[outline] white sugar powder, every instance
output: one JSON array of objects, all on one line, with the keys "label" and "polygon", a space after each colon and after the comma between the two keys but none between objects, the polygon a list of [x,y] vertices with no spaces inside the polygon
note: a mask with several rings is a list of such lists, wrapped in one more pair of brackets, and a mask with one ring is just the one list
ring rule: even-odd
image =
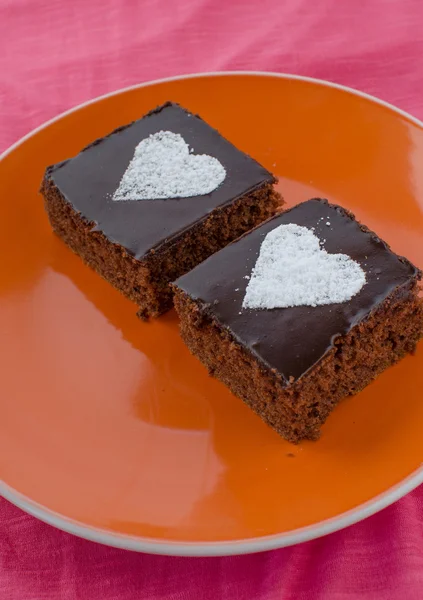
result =
[{"label": "white sugar powder", "polygon": [[318,237],[307,228],[292,224],[279,226],[267,234],[261,246],[260,253],[248,284],[243,302],[243,308],[258,308],[262,309],[283,308],[297,306],[315,306],[346,302],[359,292],[366,282],[365,272],[358,263],[345,254],[330,254],[321,248]]},{"label": "white sugar powder", "polygon": [[141,141],[136,148],[134,155],[113,197],[115,201],[130,200],[146,200],[176,198],[199,196],[207,194],[216,189],[224,180],[226,176],[226,170],[216,158],[206,155],[196,155],[191,153],[188,145],[181,135],[166,131],[160,131]]}]

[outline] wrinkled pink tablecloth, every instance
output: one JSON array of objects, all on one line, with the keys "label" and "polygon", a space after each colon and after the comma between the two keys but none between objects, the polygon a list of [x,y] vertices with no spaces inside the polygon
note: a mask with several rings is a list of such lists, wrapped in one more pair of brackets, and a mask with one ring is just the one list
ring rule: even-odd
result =
[{"label": "wrinkled pink tablecloth", "polygon": [[[303,74],[335,81],[373,93],[423,119],[423,0],[209,0],[0,0],[0,151],[39,124],[74,105],[101,94],[145,80],[198,71],[242,69],[280,71]],[[36,520],[0,499],[0,600],[222,600],[350,600],[358,598],[366,600],[423,599],[423,489],[419,489],[393,506],[366,521],[337,534],[288,549],[244,557],[201,559],[184,559],[142,555],[104,547],[72,537]]]}]

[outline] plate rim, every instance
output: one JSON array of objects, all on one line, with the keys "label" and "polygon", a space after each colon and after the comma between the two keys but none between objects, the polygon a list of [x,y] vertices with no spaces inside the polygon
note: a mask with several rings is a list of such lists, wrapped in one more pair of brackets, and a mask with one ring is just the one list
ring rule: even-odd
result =
[{"label": "plate rim", "polygon": [[[25,512],[58,529],[87,540],[122,549],[161,555],[195,557],[241,555],[286,547],[321,537],[348,527],[376,513],[392,504],[423,483],[423,465],[399,482],[378,495],[350,510],[315,524],[278,534],[230,541],[196,542],[184,542],[176,540],[160,541],[151,538],[128,535],[90,526],[57,513],[27,497],[0,480],[0,495]],[[423,130],[423,122],[405,111],[383,100],[372,95],[341,84],[307,76],[267,71],[233,70],[235,71],[215,71],[186,74],[152,80],[129,86],[101,95],[71,108],[48,120],[19,139],[0,154],[0,162],[31,138],[54,123],[83,108],[111,97],[129,92],[136,89],[179,80],[231,76],[249,76],[278,78],[306,82],[334,89],[363,98],[390,110],[396,114],[405,118]]]}]

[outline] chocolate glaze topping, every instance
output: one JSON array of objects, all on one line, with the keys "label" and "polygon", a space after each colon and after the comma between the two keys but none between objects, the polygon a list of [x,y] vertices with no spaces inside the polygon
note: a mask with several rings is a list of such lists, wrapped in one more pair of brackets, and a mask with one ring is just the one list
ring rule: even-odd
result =
[{"label": "chocolate glaze topping", "polygon": [[[176,104],[167,103],[148,113],[145,117],[117,130],[91,144],[75,157],[48,168],[46,177],[51,179],[68,202],[87,219],[95,223],[94,229],[103,232],[110,241],[120,244],[137,258],[142,258],[149,250],[175,238],[195,223],[204,219],[216,208],[228,204],[265,183],[274,181],[273,175],[250,157],[236,148],[199,117],[190,113]],[[218,188],[207,195],[187,198],[132,201],[114,201],[112,197],[118,186],[125,171],[133,157],[135,148],[141,140],[161,130],[166,130],[180,134],[196,154],[207,154],[218,159],[226,170],[226,178]]]},{"label": "chocolate glaze topping", "polygon": [[[381,303],[395,288],[403,288],[406,294],[412,280],[420,277],[420,271],[407,260],[394,254],[384,242],[357,222],[352,215],[339,206],[328,204],[326,200],[314,199],[303,203],[273,218],[214,255],[177,280],[176,285],[197,301],[205,312],[211,315],[243,345],[268,367],[276,369],[288,382],[291,376],[297,380],[319,361],[332,347],[336,338],[347,333]],[[258,257],[261,245],[267,233],[279,225],[289,223],[316,229],[315,233],[323,243],[323,247],[330,253],[345,253],[360,264],[366,274],[366,283],[358,294],[345,303],[313,307],[306,306],[266,310],[243,309],[242,304],[249,277]]]}]

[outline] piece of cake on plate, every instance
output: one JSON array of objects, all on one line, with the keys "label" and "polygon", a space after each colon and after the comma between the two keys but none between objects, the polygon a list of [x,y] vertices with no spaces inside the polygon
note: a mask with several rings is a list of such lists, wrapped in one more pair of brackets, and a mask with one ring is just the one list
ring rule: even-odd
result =
[{"label": "piece of cake on plate", "polygon": [[168,102],[135,121],[92,143],[73,158],[47,168],[42,188],[47,213],[54,231],[91,267],[138,305],[140,317],[158,316],[172,306],[171,282],[238,237],[274,214],[279,208],[281,198],[274,188],[276,178],[252,158],[238,149],[204,121],[176,104]]},{"label": "piece of cake on plate", "polygon": [[383,371],[413,350],[423,333],[423,305],[418,293],[419,270],[406,259],[393,253],[387,244],[358,222],[349,211],[320,199],[312,199],[269,220],[211,257],[175,282],[175,306],[181,320],[181,334],[192,353],[202,361],[212,375],[216,376],[283,437],[292,442],[319,437],[321,426],[340,400],[361,390]]}]

